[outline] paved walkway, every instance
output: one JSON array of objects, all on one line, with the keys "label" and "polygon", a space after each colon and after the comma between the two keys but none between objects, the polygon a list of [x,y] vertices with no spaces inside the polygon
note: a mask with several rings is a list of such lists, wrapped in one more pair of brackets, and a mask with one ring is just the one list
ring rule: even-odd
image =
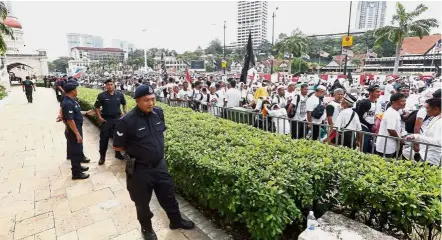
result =
[{"label": "paved walkway", "polygon": [[[104,166],[98,166],[98,148],[99,134],[98,129],[87,120],[84,125],[84,152],[93,161],[89,164],[91,177],[86,180],[71,181],[70,162],[66,160],[64,130],[64,125],[55,122],[58,106],[53,89],[38,88],[34,95],[34,104],[28,104],[24,93],[17,87],[13,87],[5,104],[0,110],[0,240],[24,239],[29,240],[50,240],[54,239],[65,240],[99,240],[103,239],[128,240],[140,239],[139,224],[136,218],[136,210],[125,187],[125,175],[122,162],[114,158],[112,150],[109,150],[107,161]],[[168,230],[168,218],[154,197],[151,202],[151,207],[154,214],[153,225],[159,239],[181,240],[194,239],[224,239],[225,235],[220,231],[213,228],[207,220],[186,202],[179,198],[181,210],[201,227],[192,231]]]}]

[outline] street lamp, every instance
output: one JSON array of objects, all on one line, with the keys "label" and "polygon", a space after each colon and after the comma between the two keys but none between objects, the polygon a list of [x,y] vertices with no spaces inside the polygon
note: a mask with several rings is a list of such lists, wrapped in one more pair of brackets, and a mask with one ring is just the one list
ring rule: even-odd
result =
[{"label": "street lamp", "polygon": [[[278,7],[276,7],[276,8],[272,15],[273,20],[272,27],[272,48],[271,50],[273,56],[274,39],[274,26],[276,14],[275,13],[278,9]],[[273,63],[274,61],[272,56],[271,63],[271,74],[273,74]]]},{"label": "street lamp", "polygon": [[[147,70],[147,53],[146,46],[144,46],[144,66],[146,72]],[[147,29],[143,28],[145,29],[142,30],[146,38],[147,34]]]}]

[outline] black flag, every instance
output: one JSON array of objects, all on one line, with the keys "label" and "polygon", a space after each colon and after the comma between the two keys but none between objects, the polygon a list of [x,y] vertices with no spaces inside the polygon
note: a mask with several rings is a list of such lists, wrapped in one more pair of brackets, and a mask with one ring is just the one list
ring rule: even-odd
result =
[{"label": "black flag", "polygon": [[441,70],[440,66],[436,63],[434,63],[436,70],[436,77],[440,77],[441,75]]},{"label": "black flag", "polygon": [[162,69],[161,73],[162,79],[167,82],[168,78],[167,70],[165,64],[164,58],[164,54],[162,52],[161,57],[161,71]]},{"label": "black flag", "polygon": [[253,51],[253,46],[251,37],[251,33],[249,30],[249,34],[245,58],[244,59],[244,63],[243,68],[241,74],[240,81],[244,83],[247,83],[247,74],[250,67],[251,66],[255,66],[255,61]]}]

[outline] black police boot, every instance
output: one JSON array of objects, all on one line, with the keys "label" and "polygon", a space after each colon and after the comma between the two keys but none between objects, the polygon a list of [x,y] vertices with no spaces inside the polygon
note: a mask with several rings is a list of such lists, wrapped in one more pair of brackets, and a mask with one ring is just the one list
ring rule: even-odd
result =
[{"label": "black police boot", "polygon": [[81,166],[81,171],[84,172],[89,170],[89,167],[83,166]]},{"label": "black police boot", "polygon": [[106,155],[102,154],[100,155],[100,159],[98,163],[99,165],[103,165],[105,161],[105,156]]},{"label": "black police boot", "polygon": [[89,163],[91,161],[88,157],[84,156],[82,161],[80,162],[83,163]]},{"label": "black police boot", "polygon": [[179,228],[187,230],[193,229],[195,226],[194,222],[186,220],[181,218],[179,221],[170,222],[169,227],[169,228],[173,230],[174,229],[179,229]]},{"label": "black police boot", "polygon": [[77,174],[72,176],[72,180],[78,180],[85,179],[89,178],[90,175],[82,172],[83,173]]},{"label": "black police boot", "polygon": [[141,227],[141,232],[145,240],[157,240],[157,237],[152,227],[152,224],[150,220],[148,223]]},{"label": "black police boot", "polygon": [[124,156],[120,153],[122,152],[116,151],[115,154],[115,158],[119,159],[120,160],[124,160]]}]

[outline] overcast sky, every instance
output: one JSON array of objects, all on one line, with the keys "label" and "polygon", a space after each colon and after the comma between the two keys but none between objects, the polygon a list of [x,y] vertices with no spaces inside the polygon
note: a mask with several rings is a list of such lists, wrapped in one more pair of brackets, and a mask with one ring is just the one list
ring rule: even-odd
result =
[{"label": "overcast sky", "polygon": [[[80,1],[46,2],[38,1],[32,2],[21,1],[13,3],[13,11],[23,26],[25,42],[30,49],[47,49],[50,60],[68,55],[66,34],[70,32],[77,33],[87,33],[103,37],[105,47],[110,45],[111,39],[116,38],[133,42],[137,48],[150,47],[159,47],[173,49],[180,53],[187,50],[194,50],[199,46],[205,48],[212,39],[217,38],[223,41],[223,22],[227,20],[226,39],[226,44],[236,41],[236,19],[237,1],[185,2],[164,1],[136,2],[84,2]],[[301,29],[304,33],[309,34],[347,32],[349,1],[268,1],[268,40],[271,41],[271,15],[275,8],[279,7],[275,20],[275,36],[282,32],[288,33],[297,28]],[[442,26],[442,2],[424,2],[430,9],[422,16],[438,18]],[[397,2],[389,1],[387,5],[387,22],[390,23]],[[353,1],[351,27],[354,28],[357,2]],[[410,9],[415,8],[420,2],[404,2],[405,8]],[[438,27],[433,33],[442,33],[442,27]],[[142,28],[147,28],[147,34],[143,34]]]}]

